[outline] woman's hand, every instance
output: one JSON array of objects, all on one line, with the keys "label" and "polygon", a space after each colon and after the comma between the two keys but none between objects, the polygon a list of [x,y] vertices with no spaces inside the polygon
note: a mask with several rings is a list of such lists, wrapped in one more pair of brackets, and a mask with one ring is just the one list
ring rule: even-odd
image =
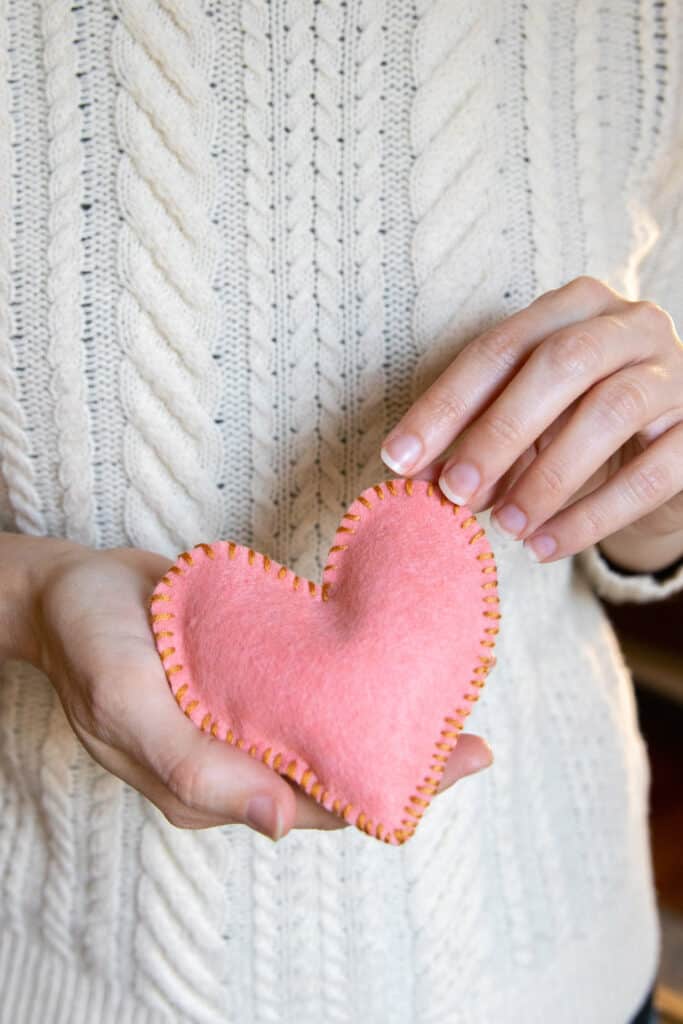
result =
[{"label": "woman's hand", "polygon": [[382,457],[392,470],[403,475],[423,474],[454,440],[456,445],[444,463],[438,483],[448,498],[477,512],[492,506],[492,522],[507,535],[521,540],[534,561],[553,561],[602,541],[607,555],[632,570],[656,570],[683,555],[683,344],[668,313],[648,301],[629,301],[595,278],[579,277],[561,288],[547,292],[523,309],[472,340],[406,413],[384,442]]},{"label": "woman's hand", "polygon": [[[292,782],[242,751],[201,732],[179,709],[170,691],[152,636],[148,618],[148,601],[156,583],[169,567],[169,559],[149,552],[123,548],[99,552],[65,541],[0,534],[0,657],[21,657],[43,670],[54,685],[75,734],[96,762],[138,790],[161,810],[172,824],[186,828],[204,828],[227,823],[245,823],[277,839],[292,828],[334,829],[347,826]],[[490,762],[490,750],[474,738],[461,737],[442,777],[441,789]],[[254,797],[261,814],[252,817]]]}]

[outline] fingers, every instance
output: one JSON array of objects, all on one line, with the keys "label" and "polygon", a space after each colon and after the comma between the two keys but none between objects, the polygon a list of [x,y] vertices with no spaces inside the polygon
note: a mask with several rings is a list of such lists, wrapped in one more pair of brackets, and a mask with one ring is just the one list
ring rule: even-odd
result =
[{"label": "fingers", "polygon": [[[482,493],[480,500],[484,507],[491,505],[500,496],[506,493],[512,485],[532,461],[536,455],[536,446],[531,446],[495,485]],[[444,460],[440,459],[428,464],[410,478],[420,479],[437,483],[445,464]]]},{"label": "fingers", "polygon": [[460,779],[483,770],[493,764],[493,752],[488,744],[480,737],[464,732],[458,739],[454,750],[446,763],[438,788],[439,792],[448,788]]},{"label": "fingers", "polygon": [[[157,713],[156,725],[133,743],[134,755],[114,749],[96,737],[80,735],[84,744],[96,760],[155,804],[172,824],[182,828],[201,829],[227,824],[245,823],[276,840],[293,828],[332,830],[349,827],[347,822],[323,808],[297,785],[241,751],[199,731],[195,725],[179,712],[171,698],[170,711],[176,714],[166,717],[156,700],[144,701],[139,709],[143,714],[154,707]],[[481,770],[492,763],[492,752],[486,743],[478,737],[462,734],[447,764],[438,789],[446,789],[462,777]],[[254,816],[253,797],[257,799],[258,816]]]},{"label": "fingers", "polygon": [[[101,739],[119,750],[155,780],[153,801],[172,821],[180,804],[185,814],[214,821],[246,823],[274,837],[285,834],[296,823],[297,803],[293,792],[282,777],[244,752],[201,731],[181,712],[170,691],[155,649],[150,643],[151,651],[133,648],[119,659],[115,678],[101,676],[91,690],[95,706],[92,717]],[[125,780],[143,791],[144,776],[138,774]]]},{"label": "fingers", "polygon": [[170,823],[179,828],[198,829],[220,826],[229,823],[224,815],[216,815],[194,810],[187,807],[169,791],[165,785],[152,773],[124,753],[109,746],[97,738],[76,730],[82,743],[95,760],[107,770],[138,791],[161,811]]},{"label": "fingers", "polygon": [[[477,773],[493,764],[493,753],[489,745],[480,737],[469,734],[462,734],[459,738],[452,754],[446,763],[438,785],[437,792],[443,791],[465,776]],[[297,791],[297,798],[300,803],[300,814],[298,827],[307,828],[333,829],[349,826],[341,819],[323,810],[313,799],[301,791],[296,784],[292,783],[293,788]]]},{"label": "fingers", "polygon": [[[200,760],[196,766],[193,796],[188,800],[185,786],[181,784],[177,793],[172,790],[165,774],[144,766],[138,750],[137,759],[107,743],[83,729],[80,721],[71,722],[86,749],[102,766],[134,788],[159,808],[171,824],[181,828],[200,829],[229,824],[244,823],[263,831],[261,827],[247,819],[247,813],[233,810],[222,801],[218,801],[218,809],[214,810],[216,803],[205,792],[206,761]],[[266,771],[280,780],[291,790],[295,807],[293,828],[335,829],[348,827],[348,823],[322,808],[290,779],[275,775],[271,768]],[[244,752],[229,746],[228,750],[247,764],[254,763]],[[279,830],[266,822],[266,833],[275,838]],[[221,744],[215,738],[204,735],[203,743]],[[196,727],[185,718],[183,723],[197,732]],[[288,830],[286,825],[281,834]],[[178,769],[170,769],[177,774]]]},{"label": "fingers", "polygon": [[[242,822],[220,813],[213,813],[189,806],[173,794],[157,775],[143,767],[123,752],[114,749],[98,739],[77,728],[79,737],[92,757],[107,770],[135,789],[158,808],[173,826],[180,828],[197,830]],[[493,763],[493,751],[482,738],[469,734],[462,734],[453,753],[446,764],[438,786],[438,793],[443,791],[465,776],[477,773]],[[290,779],[284,779],[293,792],[297,807],[295,827],[305,829],[335,830],[350,827],[346,821],[326,811]]]},{"label": "fingers", "polygon": [[297,814],[295,827],[326,830],[335,830],[349,827],[349,823],[337,815],[324,809],[313,797],[309,795],[293,780],[287,779],[287,783],[292,787],[297,803]]},{"label": "fingers", "polygon": [[[621,317],[609,316],[597,318],[550,335],[534,352],[505,390],[482,414],[456,445],[456,450],[446,464],[439,482],[442,489],[452,501],[477,511],[482,507],[481,494],[492,487],[525,450],[578,398],[595,384],[650,353],[636,329],[633,314]],[[630,378],[633,403],[636,398],[638,368],[634,367]]]},{"label": "fingers", "polygon": [[547,521],[525,541],[525,547],[536,561],[552,561],[578,552],[644,517],[680,494],[683,489],[683,422],[661,435],[644,451],[621,468],[603,484]]},{"label": "fingers", "polygon": [[672,407],[681,398],[673,386],[662,386],[661,374],[657,366],[644,366],[620,371],[592,388],[578,405],[571,418],[557,436],[532,462],[492,510],[493,521],[504,533],[523,540],[565,506],[587,481],[606,465],[611,456],[637,432]]},{"label": "fingers", "polygon": [[629,305],[607,286],[591,278],[578,278],[561,288],[545,293],[524,309],[491,328],[466,346],[447,369],[423,394],[387,436],[382,451],[383,460],[394,472],[413,475],[438,456],[456,436],[460,434],[506,386],[541,341],[579,321],[593,319],[608,312],[618,313]]},{"label": "fingers", "polygon": [[[171,693],[146,623],[144,628],[130,615],[130,599],[124,603],[128,618],[113,651],[109,634],[103,634],[103,647],[97,637],[90,638],[87,672],[80,672],[78,713],[69,717],[82,742],[97,761],[154,803],[174,826],[186,828],[208,828],[223,824],[244,823],[275,838],[294,828],[340,829],[349,827],[346,821],[327,811],[294,783],[242,751],[198,729],[180,710]],[[458,775],[474,769],[465,763],[466,743],[457,755]],[[75,703],[70,701],[68,714]]]},{"label": "fingers", "polygon": [[[99,650],[97,641],[90,644],[88,677],[83,688],[89,711],[84,726],[93,734],[128,757],[144,774],[130,774],[125,779],[141,791],[154,789],[154,801],[170,820],[178,818],[178,804],[182,805],[184,815],[213,822],[242,822],[278,838],[296,825],[297,799],[283,777],[242,751],[203,733],[180,710],[169,689],[166,677],[150,634],[146,611],[147,590],[141,567],[153,575],[159,571],[160,556],[143,553],[139,565],[134,552],[107,553],[109,604],[127,626],[114,657],[109,641]],[[131,603],[131,593],[140,599]],[[152,788],[149,775],[156,781]]]}]

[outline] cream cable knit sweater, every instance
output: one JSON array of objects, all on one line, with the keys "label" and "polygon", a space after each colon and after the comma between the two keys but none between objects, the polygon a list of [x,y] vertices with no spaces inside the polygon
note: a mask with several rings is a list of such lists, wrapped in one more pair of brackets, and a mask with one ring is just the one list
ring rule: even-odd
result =
[{"label": "cream cable knit sweater", "polygon": [[[7,529],[69,537],[100,546],[135,543],[172,555],[198,540],[230,535],[316,577],[345,504],[386,473],[378,455],[381,437],[415,396],[477,331],[582,272],[601,277],[632,298],[642,294],[666,306],[681,326],[683,7],[672,0],[572,0],[557,4],[491,0],[121,0],[71,5],[70,0],[0,0],[0,523]],[[276,845],[241,825],[195,833],[175,829],[136,793],[100,769],[75,741],[47,680],[23,663],[5,664],[0,676],[0,1019],[3,1024],[144,1024],[148,1022],[418,1024],[626,1024],[654,977],[657,931],[646,831],[648,773],[627,669],[595,595],[646,602],[683,588],[683,572],[664,584],[647,575],[621,578],[594,551],[546,566],[532,566],[514,543],[497,541],[504,620],[495,670],[477,712],[476,728],[495,748],[496,765],[439,796],[411,841],[398,849],[371,842],[358,831],[292,832]]]}]

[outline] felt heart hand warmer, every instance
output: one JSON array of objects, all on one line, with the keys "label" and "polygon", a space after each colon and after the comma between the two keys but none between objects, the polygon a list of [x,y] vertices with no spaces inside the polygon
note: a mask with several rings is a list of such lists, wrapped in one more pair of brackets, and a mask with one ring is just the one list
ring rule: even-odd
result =
[{"label": "felt heart hand warmer", "polygon": [[218,740],[231,743],[297,783],[320,804],[373,837],[396,846],[412,835],[438,787],[440,776],[494,660],[492,653],[500,619],[495,560],[482,528],[468,509],[452,504],[432,482],[396,478],[365,490],[345,513],[328,554],[321,585],[301,577],[267,556],[229,541],[201,544],[182,555],[157,585],[150,600],[151,629],[171,688],[183,712]]}]

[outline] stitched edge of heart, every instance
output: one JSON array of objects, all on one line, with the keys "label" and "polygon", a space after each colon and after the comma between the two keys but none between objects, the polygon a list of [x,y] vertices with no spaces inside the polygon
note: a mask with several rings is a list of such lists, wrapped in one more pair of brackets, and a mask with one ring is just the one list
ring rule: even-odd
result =
[{"label": "stitched edge of heart", "polygon": [[[191,552],[179,554],[176,562],[158,582],[149,601],[150,623],[169,686],[181,710],[203,731],[207,731],[220,741],[219,731],[224,731],[223,741],[246,751],[280,774],[288,776],[325,808],[372,837],[392,845],[401,845],[410,838],[438,790],[439,779],[431,776],[429,772],[441,775],[469,716],[495,660],[492,654],[480,655],[471,673],[470,690],[462,696],[469,706],[456,708],[451,715],[446,715],[432,754],[428,773],[407,800],[404,810],[408,817],[401,820],[402,827],[387,832],[381,822],[374,826],[361,809],[354,816],[355,807],[343,797],[329,793],[303,758],[292,761],[281,771],[282,753],[273,754],[271,746],[261,752],[264,740],[248,743],[208,711],[197,720],[196,712],[201,702],[192,695],[192,680],[172,679],[180,672],[190,672],[182,665],[165,663],[176,651],[168,643],[174,632],[165,625],[160,631],[153,628],[159,623],[167,623],[175,617],[173,611],[155,612],[151,606],[157,602],[172,602],[171,589],[175,578],[188,572],[195,564]],[[282,580],[293,577],[293,590],[304,582],[312,598],[328,601],[333,582],[324,576],[339,567],[356,528],[344,525],[343,520],[358,521],[362,516],[347,511],[343,516],[329,551],[320,588],[313,581],[300,577],[282,565],[276,576]],[[499,604],[497,570],[494,554],[490,549],[474,556],[482,562],[482,574],[495,577],[482,582],[485,626],[479,644],[491,652],[495,645],[502,613],[489,606]],[[411,497],[416,482],[409,478],[397,478],[376,484],[362,492],[352,504],[358,502],[369,511],[376,506],[369,500],[372,495],[382,502],[387,497]],[[222,543],[227,546],[229,558],[234,558],[238,549],[246,550],[248,563],[269,572],[273,561],[270,557],[230,541],[197,544],[191,551],[201,551],[209,558],[215,558],[213,548]],[[478,526],[467,539],[470,546],[487,536],[475,517],[466,507],[452,503],[432,482],[427,482],[425,495],[437,497],[442,505],[452,505],[455,516],[465,511],[460,527]],[[330,555],[336,555],[336,560],[329,561]],[[341,533],[343,542],[336,543]],[[403,483],[402,491],[396,486]],[[190,699],[183,705],[186,695]]]}]

